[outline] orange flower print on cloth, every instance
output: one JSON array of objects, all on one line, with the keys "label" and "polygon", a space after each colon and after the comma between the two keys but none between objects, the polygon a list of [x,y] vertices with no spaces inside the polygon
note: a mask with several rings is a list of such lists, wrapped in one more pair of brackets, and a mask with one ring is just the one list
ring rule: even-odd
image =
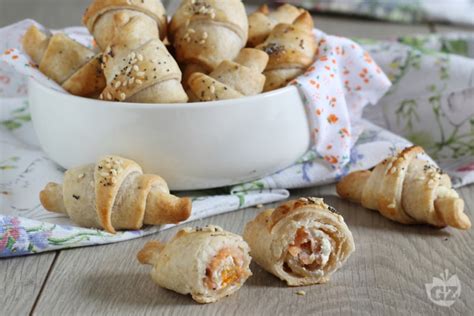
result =
[{"label": "orange flower print on cloth", "polygon": [[330,114],[327,118],[327,119],[330,124],[334,124],[337,123],[338,119],[339,120],[337,116],[338,115],[332,114]]},{"label": "orange flower print on cloth", "polygon": [[328,35],[316,29],[314,33],[319,45],[318,55],[313,65],[301,76],[296,79],[296,85],[305,96],[306,105],[310,114],[310,121],[312,130],[318,130],[318,133],[312,133],[313,150],[335,169],[340,169],[349,162],[351,148],[356,141],[359,133],[354,132],[355,126],[361,118],[363,108],[369,104],[374,104],[390,89],[391,83],[369,54],[354,42],[346,38]]}]

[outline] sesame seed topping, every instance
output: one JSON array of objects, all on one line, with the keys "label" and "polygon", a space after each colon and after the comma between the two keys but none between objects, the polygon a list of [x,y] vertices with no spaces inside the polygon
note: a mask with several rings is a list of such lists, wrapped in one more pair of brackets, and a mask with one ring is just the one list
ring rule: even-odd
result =
[{"label": "sesame seed topping", "polygon": [[117,177],[123,169],[121,166],[123,160],[112,157],[106,157],[98,163],[97,167],[98,173],[101,178],[99,179],[99,183],[105,186],[109,186],[113,184],[117,183]]},{"label": "sesame seed topping", "polygon": [[120,100],[122,100],[122,101],[126,99],[126,94],[122,92],[121,94],[120,92]]}]

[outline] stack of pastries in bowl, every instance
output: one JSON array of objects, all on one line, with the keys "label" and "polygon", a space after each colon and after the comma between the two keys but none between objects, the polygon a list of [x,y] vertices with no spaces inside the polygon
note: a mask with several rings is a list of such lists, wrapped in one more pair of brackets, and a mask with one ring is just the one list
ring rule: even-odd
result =
[{"label": "stack of pastries in bowl", "polygon": [[53,35],[34,26],[29,27],[23,38],[23,48],[43,73],[74,95],[110,101],[122,101],[136,103],[180,103],[222,100],[254,95],[283,87],[305,71],[316,60],[317,42],[312,32],[313,20],[307,11],[285,4],[273,11],[264,6],[248,16],[241,0],[183,0],[169,22],[161,0],[94,0],[84,12],[83,22],[94,38],[96,48],[90,49],[61,33]]}]

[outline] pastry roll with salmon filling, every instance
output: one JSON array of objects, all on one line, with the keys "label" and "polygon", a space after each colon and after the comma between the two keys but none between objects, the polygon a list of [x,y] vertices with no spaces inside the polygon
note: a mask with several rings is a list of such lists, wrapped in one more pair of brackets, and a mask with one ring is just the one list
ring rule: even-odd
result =
[{"label": "pastry roll with salmon filling", "polygon": [[327,282],[332,274],[344,263],[355,248],[352,235],[341,215],[335,213],[334,209],[323,202],[323,199],[310,197],[286,202],[275,209],[270,209],[261,213],[252,221],[247,224],[244,233],[244,239],[249,245],[251,249],[251,256],[262,268],[283,280],[290,286],[300,286]]},{"label": "pastry roll with salmon filling", "polygon": [[228,232],[217,226],[207,226],[203,228],[185,228],[177,233],[175,237],[167,244],[162,244],[156,241],[148,242],[137,256],[140,263],[153,265],[151,276],[158,285],[182,294],[191,294],[192,298],[199,303],[212,303],[239,290],[243,284],[251,274],[249,266],[251,260],[247,243],[238,235]]}]

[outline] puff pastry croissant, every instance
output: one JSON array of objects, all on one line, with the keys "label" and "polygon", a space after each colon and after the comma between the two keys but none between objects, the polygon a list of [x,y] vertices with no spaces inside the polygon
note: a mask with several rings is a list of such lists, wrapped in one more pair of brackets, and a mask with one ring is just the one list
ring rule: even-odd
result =
[{"label": "puff pastry croissant", "polygon": [[315,60],[317,48],[317,41],[312,33],[313,25],[313,21],[310,14],[305,10],[292,24],[281,23],[276,26],[265,41],[256,47],[266,52],[270,56],[269,61],[264,73],[266,80],[264,91],[270,91],[284,86],[299,75],[303,74],[306,70]]},{"label": "puff pastry croissant", "polygon": [[22,44],[24,49],[27,53],[38,66],[40,71],[63,87],[67,91],[75,95],[87,97],[97,97],[105,86],[105,79],[100,66],[100,57],[96,55],[93,51],[68,37],[64,34],[60,33],[51,36],[40,31],[37,27],[33,25],[27,30],[22,39]]},{"label": "puff pastry croissant", "polygon": [[191,212],[191,202],[189,198],[179,198],[170,194],[166,183],[160,176],[149,174],[143,174],[141,167],[133,161],[117,156],[106,156],[96,163],[70,169],[65,174],[63,184],[49,183],[40,193],[40,200],[43,206],[49,211],[66,214],[77,224],[84,227],[102,228],[111,233],[124,229],[140,229],[144,224],[155,225],[181,222],[187,219]]},{"label": "puff pastry croissant", "polygon": [[283,4],[271,13],[267,5],[263,5],[255,12],[249,15],[248,19],[249,21],[249,32],[247,46],[250,47],[254,47],[263,42],[264,42],[275,26],[280,23],[292,24],[294,20],[305,11],[289,4]]},{"label": "puff pastry croissant", "polygon": [[83,17],[83,22],[93,36],[99,48],[103,51],[109,46],[114,45],[124,49],[137,47],[142,45],[152,39],[158,38],[165,39],[167,31],[167,18],[165,10],[160,0],[94,0],[86,10]]},{"label": "puff pastry croissant", "polygon": [[244,239],[250,246],[252,258],[264,269],[282,280],[286,281],[289,286],[300,286],[327,282],[332,274],[343,265],[355,248],[352,234],[341,216],[335,213],[334,209],[324,203],[322,199],[310,197],[286,202],[275,209],[270,209],[262,212],[253,220],[246,225],[244,233]]},{"label": "puff pastry croissant", "polygon": [[251,259],[249,255],[249,247],[242,237],[226,231],[216,226],[207,226],[203,228],[185,228],[177,233],[175,237],[165,245],[155,241],[148,242],[138,254],[138,260],[144,264],[149,264],[153,266],[151,273],[153,280],[161,286],[183,294],[191,294],[193,299],[200,303],[211,303],[236,292],[243,284],[251,274],[249,267]]},{"label": "puff pastry croissant", "polygon": [[464,203],[452,187],[450,178],[439,169],[424,160],[418,159],[417,155],[423,153],[423,148],[414,146],[401,151],[397,156],[388,158],[381,162],[371,171],[359,171],[351,173],[340,181],[337,185],[337,192],[343,198],[356,202],[369,209],[377,210],[384,216],[392,220],[405,224],[411,224],[424,223],[439,227],[450,226],[460,229],[467,229],[471,228],[471,223],[464,211]]},{"label": "puff pastry croissant", "polygon": [[268,61],[268,55],[264,52],[256,49],[246,48],[242,50],[234,61],[224,61],[212,72],[208,75],[197,72],[191,75],[188,81],[189,90],[194,99],[201,101],[209,101],[238,98],[241,97],[255,95],[262,92],[265,81],[265,77],[262,73],[266,66]]},{"label": "puff pastry croissant", "polygon": [[138,103],[183,103],[187,102],[188,98],[181,84],[181,80],[182,74],[178,65],[165,46],[159,39],[154,39],[134,49],[124,50],[120,49],[116,51],[114,46],[105,52],[103,68],[107,83],[106,87],[100,96],[101,99],[108,100],[124,101]]},{"label": "puff pastry croissant", "polygon": [[183,0],[172,19],[170,24],[169,37],[175,49],[178,62],[185,64],[188,69],[184,71],[186,80],[191,73],[197,71],[208,73],[217,67],[223,60],[233,60],[237,56],[239,52],[246,44],[248,35],[248,21],[243,3],[239,0]]}]

